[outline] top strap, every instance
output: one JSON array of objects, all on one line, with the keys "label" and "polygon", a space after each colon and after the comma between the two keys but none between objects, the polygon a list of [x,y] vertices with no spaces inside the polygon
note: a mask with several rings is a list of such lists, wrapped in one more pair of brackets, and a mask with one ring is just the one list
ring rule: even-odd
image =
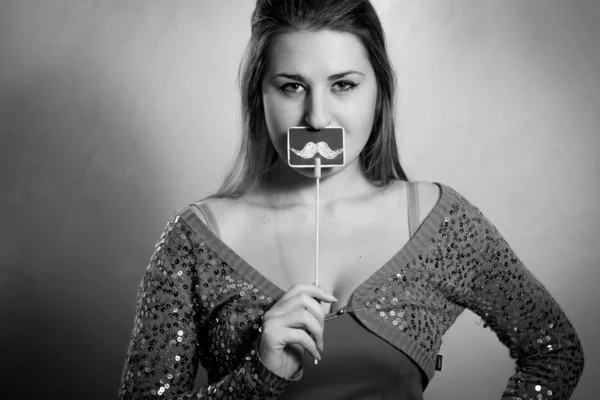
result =
[{"label": "top strap", "polygon": [[419,218],[418,199],[418,195],[416,186],[416,182],[407,182],[408,211],[409,227],[410,237],[412,238],[416,232],[419,226]]},{"label": "top strap", "polygon": [[198,211],[203,215],[207,222],[209,228],[216,236],[220,238],[220,233],[216,219],[212,211],[208,205],[201,201],[196,203],[190,204],[192,206],[192,210],[198,215]]}]

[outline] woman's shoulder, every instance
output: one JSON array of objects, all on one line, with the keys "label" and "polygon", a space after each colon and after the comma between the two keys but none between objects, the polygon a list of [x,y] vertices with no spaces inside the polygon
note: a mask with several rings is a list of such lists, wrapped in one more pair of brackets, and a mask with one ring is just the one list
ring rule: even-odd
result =
[{"label": "woman's shoulder", "polygon": [[[190,203],[188,206],[205,225],[209,225],[207,219],[204,213],[209,212],[221,223],[227,216],[231,216],[233,212],[237,209],[240,204],[240,198],[216,197],[210,195],[200,200]],[[197,212],[198,208],[202,210],[202,212]]]},{"label": "woman's shoulder", "polygon": [[434,206],[440,198],[442,193],[442,186],[446,186],[435,182],[421,181],[413,181],[415,186],[419,197],[419,199],[424,199],[424,204],[427,205],[433,203]]},{"label": "woman's shoulder", "polygon": [[422,222],[440,202],[444,185],[439,185],[436,183],[425,181],[412,181],[416,190],[418,201],[417,201],[419,212],[419,218]]},{"label": "woman's shoulder", "polygon": [[436,182],[419,182],[419,197],[423,192],[425,199],[421,200],[420,198],[419,206],[424,202],[426,207],[428,207],[435,203],[435,197],[439,199],[438,205],[445,210],[450,208],[461,209],[466,212],[478,217],[478,218],[484,215],[477,204],[471,201],[471,194],[467,193],[466,198],[461,188],[458,189],[447,184]]},{"label": "woman's shoulder", "polygon": [[481,210],[467,198],[458,190],[452,186],[439,182],[417,181],[411,181],[416,189],[418,200],[419,215],[421,220],[428,216],[436,207],[439,207],[439,212],[444,212],[449,208],[460,207],[469,212],[477,214],[481,214]]},{"label": "woman's shoulder", "polygon": [[457,189],[447,184],[439,182],[419,181],[411,181],[416,187],[420,202],[418,206],[422,205],[426,207],[434,205],[445,198],[448,199],[468,201]]}]

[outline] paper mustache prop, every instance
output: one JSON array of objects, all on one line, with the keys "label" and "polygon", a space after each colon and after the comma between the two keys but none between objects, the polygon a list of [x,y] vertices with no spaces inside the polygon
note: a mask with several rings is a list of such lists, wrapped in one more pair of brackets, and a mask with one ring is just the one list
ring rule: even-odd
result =
[{"label": "paper mustache prop", "polygon": [[308,142],[302,150],[298,150],[291,148],[290,150],[304,159],[308,159],[313,157],[317,152],[323,157],[329,159],[333,159],[343,152],[343,149],[331,150],[326,142],[322,141],[316,144],[312,142]]},{"label": "paper mustache prop", "polygon": [[288,141],[287,145],[288,155],[288,163],[291,167],[304,168],[311,168],[316,166],[315,158],[320,158],[322,167],[344,166],[345,162],[345,133],[342,127],[331,127],[322,129],[317,131],[304,127],[293,127],[288,130]]}]

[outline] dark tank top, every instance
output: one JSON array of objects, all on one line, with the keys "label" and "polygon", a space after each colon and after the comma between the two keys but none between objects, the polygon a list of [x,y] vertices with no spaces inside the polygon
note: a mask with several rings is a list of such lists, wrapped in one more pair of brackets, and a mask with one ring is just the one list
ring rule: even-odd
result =
[{"label": "dark tank top", "polygon": [[[316,366],[314,360],[307,352],[303,358],[303,377],[297,381],[291,381],[278,400],[393,400],[422,400],[424,388],[426,384],[426,375],[409,357],[386,341],[369,330],[357,319],[350,304],[335,312],[327,315],[325,319],[324,338],[324,349],[321,353],[322,358]],[[412,237],[419,225],[417,194],[414,182],[408,182],[408,213],[410,236]],[[209,228],[219,237],[219,231],[214,215],[205,202],[195,203],[206,219]]]},{"label": "dark tank top", "polygon": [[325,321],[324,338],[324,349],[321,353],[322,358],[316,366],[314,360],[307,352],[303,358],[303,375],[300,381],[291,381],[278,400],[324,399],[331,400],[423,400],[422,376],[419,367],[403,353],[364,327],[349,308],[345,306],[341,315],[336,314]]}]

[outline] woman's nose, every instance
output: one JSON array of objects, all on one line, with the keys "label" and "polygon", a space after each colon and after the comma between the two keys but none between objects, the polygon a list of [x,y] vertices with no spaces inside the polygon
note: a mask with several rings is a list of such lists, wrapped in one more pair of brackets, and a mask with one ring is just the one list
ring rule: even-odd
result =
[{"label": "woman's nose", "polygon": [[307,98],[305,121],[312,129],[318,130],[323,129],[331,123],[332,119],[329,101],[326,95],[321,95],[313,93]]}]

